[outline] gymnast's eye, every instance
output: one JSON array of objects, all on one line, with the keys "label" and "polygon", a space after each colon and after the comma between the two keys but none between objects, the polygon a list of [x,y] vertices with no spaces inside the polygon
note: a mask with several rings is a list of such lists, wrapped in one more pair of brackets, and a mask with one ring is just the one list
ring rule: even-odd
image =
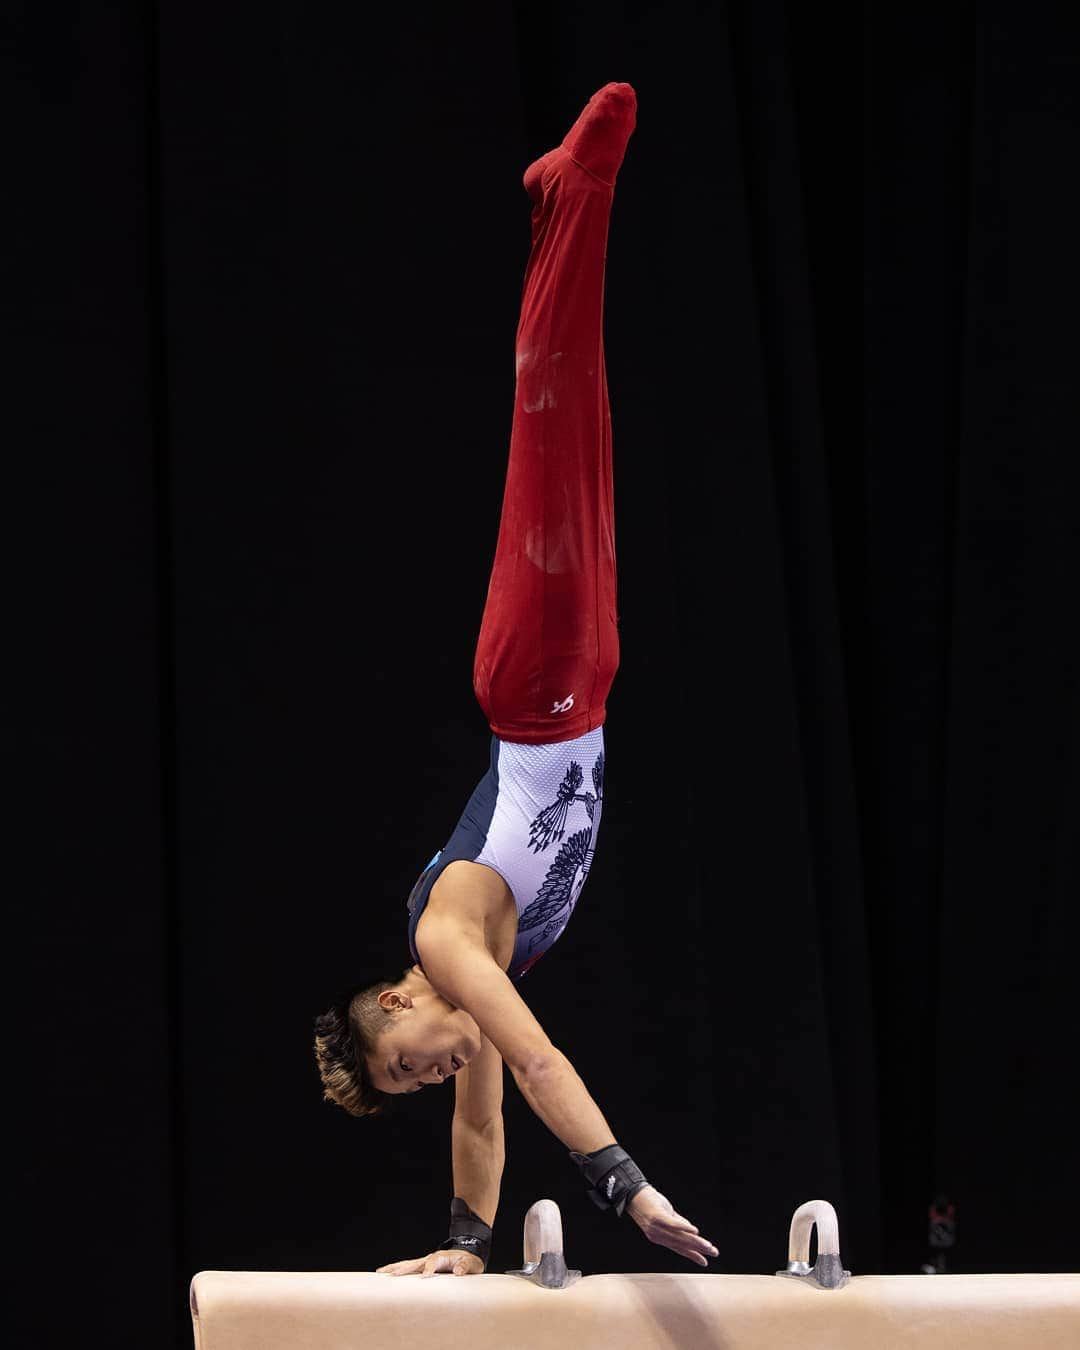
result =
[{"label": "gymnast's eye", "polygon": [[407,1062],[403,1058],[399,1058],[399,1065],[401,1069],[405,1072],[411,1072],[411,1068]]}]

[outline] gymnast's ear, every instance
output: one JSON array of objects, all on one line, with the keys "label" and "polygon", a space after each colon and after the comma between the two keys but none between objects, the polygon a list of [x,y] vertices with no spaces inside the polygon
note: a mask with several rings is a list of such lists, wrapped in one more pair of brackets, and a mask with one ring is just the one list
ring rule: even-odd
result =
[{"label": "gymnast's ear", "polygon": [[402,991],[391,989],[385,989],[378,994],[377,1001],[380,1008],[389,1013],[413,1007],[413,1001],[410,995]]},{"label": "gymnast's ear", "polygon": [[[352,1115],[360,1117],[380,1114],[384,1107],[397,1101],[396,1097],[374,1087],[366,1061],[379,1035],[391,1021],[392,1012],[381,1005],[380,996],[399,981],[391,979],[373,980],[368,978],[348,993],[340,995],[328,1010],[315,1019],[314,1051],[325,1099],[338,1105]],[[408,970],[398,978],[404,980]]]}]

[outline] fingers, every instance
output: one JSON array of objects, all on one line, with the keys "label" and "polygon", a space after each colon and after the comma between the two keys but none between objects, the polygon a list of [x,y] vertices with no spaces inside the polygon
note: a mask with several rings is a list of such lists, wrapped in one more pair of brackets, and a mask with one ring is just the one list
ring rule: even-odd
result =
[{"label": "fingers", "polygon": [[694,1263],[704,1266],[708,1264],[709,1259],[717,1257],[719,1253],[716,1247],[705,1240],[693,1243],[689,1243],[658,1235],[653,1241],[665,1246]]},{"label": "fingers", "polygon": [[702,1236],[698,1227],[676,1211],[668,1198],[650,1186],[640,1191],[628,1209],[631,1216],[652,1243],[665,1246],[699,1266],[707,1266],[709,1259],[718,1256],[718,1250],[708,1238]]},{"label": "fingers", "polygon": [[703,1237],[695,1231],[686,1235],[681,1241],[669,1243],[675,1250],[702,1265],[707,1265],[708,1258],[716,1258],[719,1254],[717,1247],[708,1239]]},{"label": "fingers", "polygon": [[391,1263],[377,1268],[375,1272],[396,1276],[409,1275],[419,1273],[423,1278],[442,1273],[451,1273],[455,1275],[464,1275],[483,1272],[483,1263],[475,1255],[455,1249],[447,1249],[434,1252],[425,1257]]},{"label": "fingers", "polygon": [[377,1268],[376,1273],[383,1273],[396,1276],[408,1275],[418,1273],[422,1275],[431,1275],[445,1269],[450,1269],[450,1262],[455,1253],[451,1251],[440,1251],[421,1258],[400,1261]]},{"label": "fingers", "polygon": [[707,1267],[709,1258],[716,1258],[719,1254],[718,1249],[706,1240],[702,1239],[700,1244],[682,1252],[695,1263]]},{"label": "fingers", "polygon": [[717,1248],[706,1239],[696,1239],[692,1242],[676,1239],[673,1235],[663,1236],[659,1234],[651,1240],[667,1247],[688,1260],[702,1267],[707,1266],[710,1258],[715,1258],[719,1254]]},{"label": "fingers", "polygon": [[673,1213],[671,1217],[659,1218],[648,1235],[651,1241],[665,1246],[701,1266],[707,1266],[709,1258],[716,1258],[719,1254],[717,1248],[710,1240],[700,1234],[699,1230],[682,1216]]},{"label": "fingers", "polygon": [[474,1255],[460,1250],[448,1249],[429,1256],[421,1273],[424,1276],[445,1272],[457,1275],[464,1275],[483,1272],[483,1263]]},{"label": "fingers", "polygon": [[694,1240],[691,1244],[695,1249],[705,1254],[714,1256],[718,1255],[718,1250],[710,1240],[701,1236],[699,1228],[684,1217],[673,1211],[671,1219],[667,1220],[668,1227],[676,1231],[692,1235]]},{"label": "fingers", "polygon": [[392,1275],[404,1275],[418,1272],[423,1266],[426,1258],[419,1258],[387,1264],[376,1269],[376,1273],[384,1273]]}]

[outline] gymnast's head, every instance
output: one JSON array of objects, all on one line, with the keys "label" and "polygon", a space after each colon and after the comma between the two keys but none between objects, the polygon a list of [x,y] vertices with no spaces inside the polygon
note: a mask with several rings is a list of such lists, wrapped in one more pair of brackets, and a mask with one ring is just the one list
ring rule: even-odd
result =
[{"label": "gymnast's head", "polygon": [[406,968],[398,979],[367,980],[340,998],[315,1020],[315,1056],[324,1090],[323,1096],[357,1117],[380,1115],[390,1098],[445,1083],[480,1051],[481,1037],[475,1019],[440,996],[417,965]]}]

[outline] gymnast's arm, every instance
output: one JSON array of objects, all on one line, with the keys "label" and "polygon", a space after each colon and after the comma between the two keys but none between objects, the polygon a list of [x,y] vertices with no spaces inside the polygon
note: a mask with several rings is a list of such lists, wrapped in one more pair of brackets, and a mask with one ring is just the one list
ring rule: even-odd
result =
[{"label": "gymnast's arm", "polygon": [[[503,1063],[498,1051],[486,1036],[482,1036],[480,1051],[469,1064],[462,1067],[454,1077],[455,1105],[452,1123],[452,1163],[454,1196],[463,1200],[475,1214],[490,1226],[494,1226],[505,1156],[502,1110],[503,1086]],[[481,1274],[485,1263],[477,1253],[451,1249],[434,1251],[422,1257],[391,1263],[378,1268],[377,1272],[398,1276],[418,1273],[424,1276],[447,1272],[462,1275]]]},{"label": "gymnast's arm", "polygon": [[586,1153],[616,1142],[615,1135],[568,1058],[554,1046],[508,976],[494,960],[479,930],[450,916],[430,914],[416,940],[423,969],[438,992],[451,1003],[469,1013],[506,1064],[531,1109],[569,1149]]},{"label": "gymnast's arm", "polygon": [[[570,1150],[589,1154],[617,1142],[614,1133],[568,1058],[554,1046],[508,977],[493,958],[479,929],[450,916],[432,914],[417,941],[422,965],[431,983],[448,1001],[468,1012],[511,1070],[512,1076],[532,1110]],[[667,1247],[703,1267],[718,1249],[653,1186],[648,1184],[627,1203],[626,1211],[651,1242]]]},{"label": "gymnast's arm", "polygon": [[464,1200],[486,1224],[494,1225],[505,1158],[504,1132],[502,1112],[503,1084],[503,1061],[498,1051],[487,1037],[483,1035],[480,1053],[454,1076],[455,1106],[452,1124],[452,1159],[454,1195]]}]

